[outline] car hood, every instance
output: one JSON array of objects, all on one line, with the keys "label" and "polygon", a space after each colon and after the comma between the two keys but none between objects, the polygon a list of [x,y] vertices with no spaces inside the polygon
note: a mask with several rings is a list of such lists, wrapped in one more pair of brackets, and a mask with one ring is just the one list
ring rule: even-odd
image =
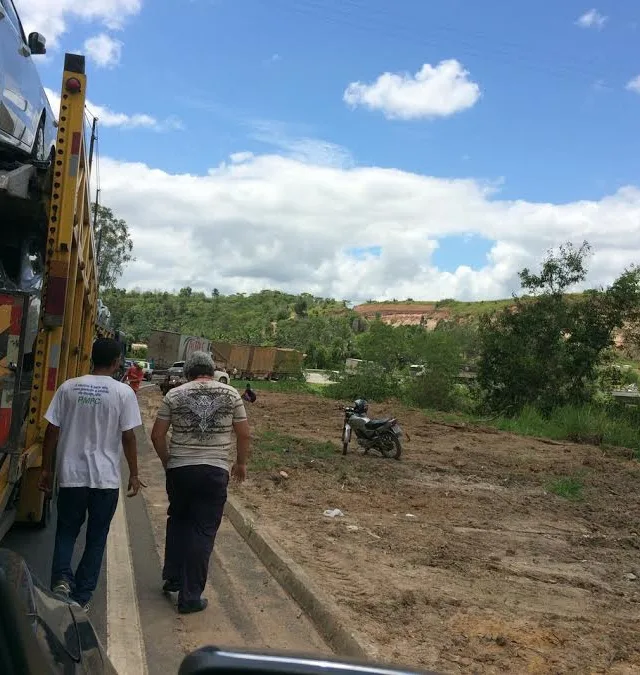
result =
[{"label": "car hood", "polygon": [[0,549],[0,566],[16,593],[19,604],[18,610],[23,612],[27,619],[46,662],[50,664],[52,672],[67,675],[86,673],[98,675],[117,675],[104,650],[86,613],[80,607],[52,594],[30,571],[24,560],[14,552],[6,549]]}]

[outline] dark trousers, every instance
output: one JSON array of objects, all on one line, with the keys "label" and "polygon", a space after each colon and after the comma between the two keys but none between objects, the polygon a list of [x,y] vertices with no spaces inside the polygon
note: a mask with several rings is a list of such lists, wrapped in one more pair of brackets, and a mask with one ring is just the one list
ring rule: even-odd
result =
[{"label": "dark trousers", "polygon": [[163,572],[163,579],[179,586],[178,604],[185,607],[196,604],[200,599],[207,580],[209,561],[227,497],[228,471],[207,465],[192,465],[166,470],[166,486],[169,503],[166,533],[165,562]]},{"label": "dark trousers", "polygon": [[[57,500],[57,525],[53,558],[51,580],[52,586],[61,581],[67,581],[72,589],[72,598],[83,605],[89,601],[97,585],[110,526],[118,501],[119,489],[97,489],[81,487],[79,488],[60,488]],[[88,519],[86,533],[86,542],[84,552],[75,574],[70,566],[77,538],[88,513]]]}]

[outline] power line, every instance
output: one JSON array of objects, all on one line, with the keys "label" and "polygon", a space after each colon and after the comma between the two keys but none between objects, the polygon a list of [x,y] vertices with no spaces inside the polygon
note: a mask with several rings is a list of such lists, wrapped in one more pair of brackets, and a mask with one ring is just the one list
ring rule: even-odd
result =
[{"label": "power line", "polygon": [[[398,24],[397,14],[364,7],[353,0],[341,0],[340,6],[335,5],[330,8],[320,0],[272,0],[270,7],[279,6],[281,11],[292,12],[317,19],[331,25],[341,25],[370,34],[376,34],[384,39],[395,38],[404,41],[411,40],[420,45],[441,46],[443,40],[438,40],[436,36],[455,36],[457,44],[462,46],[467,53],[482,58],[487,58],[508,66],[511,62],[516,61],[524,68],[562,78],[579,76],[592,81],[598,79],[598,73],[591,69],[602,69],[605,65],[604,61],[585,59],[581,61],[567,61],[563,64],[556,61],[545,64],[537,55],[523,53],[520,45],[506,41],[498,42],[491,36],[481,32],[470,33],[486,42],[480,45],[471,41],[458,29],[443,25],[429,24],[423,36],[416,38],[413,28],[409,28],[406,21]],[[562,57],[547,52],[546,57],[553,56]]]}]

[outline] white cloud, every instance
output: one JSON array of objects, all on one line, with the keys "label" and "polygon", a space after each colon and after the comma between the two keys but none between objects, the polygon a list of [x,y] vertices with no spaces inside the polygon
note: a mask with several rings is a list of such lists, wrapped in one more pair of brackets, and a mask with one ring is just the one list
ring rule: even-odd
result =
[{"label": "white cloud", "polygon": [[445,117],[472,107],[478,100],[481,94],[479,85],[469,79],[469,74],[456,59],[442,60],[436,67],[426,64],[414,75],[387,72],[381,75],[371,84],[356,82],[349,84],[343,95],[344,101],[352,107],[363,106],[373,110],[381,110],[387,118],[397,118],[406,120],[422,118]]},{"label": "white cloud", "polygon": [[47,37],[49,46],[56,46],[60,36],[68,31],[70,18],[87,22],[96,22],[111,30],[121,30],[127,19],[138,14],[142,6],[142,0],[14,0],[26,31],[38,31]]},{"label": "white cloud", "polygon": [[[86,101],[86,106],[89,113],[98,118],[100,125],[106,127],[119,127],[125,129],[147,129],[155,131],[164,131],[179,130],[183,128],[182,123],[176,118],[171,117],[161,121],[154,117],[147,114],[140,113],[131,115],[113,111],[105,106],[95,104],[90,101]],[[60,95],[52,90],[45,87],[45,91],[55,115],[57,117],[60,107]]]},{"label": "white cloud", "polygon": [[[577,243],[587,238],[596,250],[587,286],[610,282],[629,263],[640,261],[640,189],[629,186],[601,200],[558,204],[502,200],[494,187],[473,179],[441,179],[393,169],[320,166],[277,155],[234,154],[227,162],[203,175],[173,174],[141,164],[102,159],[101,182],[103,201],[130,224],[137,258],[127,269],[123,283],[129,287],[176,289],[186,285],[205,291],[217,286],[222,292],[250,292],[269,287],[354,299],[406,297],[433,299],[448,297],[471,299],[505,297],[518,288],[517,270],[534,265],[548,248],[570,239]],[[496,242],[480,269],[462,266],[450,271],[438,269],[431,259],[441,237],[474,234]],[[380,246],[381,256],[366,255],[356,259],[349,250]]]},{"label": "white cloud", "polygon": [[581,15],[576,21],[576,25],[582,28],[593,28],[602,29],[609,18],[603,15],[594,8]]},{"label": "white cloud", "polygon": [[98,67],[112,68],[119,64],[121,58],[123,43],[113,38],[104,32],[100,34],[89,38],[84,43],[84,51],[88,57],[94,61]]},{"label": "white cloud", "polygon": [[284,152],[287,157],[309,164],[342,167],[352,166],[354,162],[350,152],[344,147],[334,143],[306,135],[303,130],[297,130],[279,122],[268,120],[258,120],[250,123],[250,137],[253,139]]},{"label": "white cloud", "polygon": [[640,94],[640,75],[638,75],[630,80],[627,84],[626,87],[627,90]]}]

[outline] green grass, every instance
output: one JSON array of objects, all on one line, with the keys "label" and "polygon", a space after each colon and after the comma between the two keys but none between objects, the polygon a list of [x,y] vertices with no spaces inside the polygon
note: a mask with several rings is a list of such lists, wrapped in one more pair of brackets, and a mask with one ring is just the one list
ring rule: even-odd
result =
[{"label": "green grass", "polygon": [[528,407],[515,417],[494,419],[491,424],[503,430],[514,433],[589,444],[623,447],[632,450],[640,459],[640,432],[639,434],[640,411],[592,405],[566,406],[555,409],[547,418],[534,408]]},{"label": "green grass", "polygon": [[560,477],[549,482],[546,486],[547,491],[570,501],[581,501],[583,498],[584,485],[581,479],[575,476],[567,476],[565,477]]},{"label": "green grass", "polygon": [[309,465],[314,462],[335,458],[339,455],[340,449],[337,444],[329,441],[321,442],[303,438],[298,438],[272,431],[266,431],[257,435],[253,443],[252,469],[258,471],[271,471],[281,469],[290,469]]}]

